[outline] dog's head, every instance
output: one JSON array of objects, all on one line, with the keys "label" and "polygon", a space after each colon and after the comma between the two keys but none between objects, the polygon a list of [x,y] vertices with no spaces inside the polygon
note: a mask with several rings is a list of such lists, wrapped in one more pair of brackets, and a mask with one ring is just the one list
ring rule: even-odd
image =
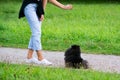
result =
[{"label": "dog's head", "polygon": [[72,56],[70,55],[80,56],[81,52],[80,47],[79,45],[71,45],[71,47],[66,50],[65,55],[66,56]]}]

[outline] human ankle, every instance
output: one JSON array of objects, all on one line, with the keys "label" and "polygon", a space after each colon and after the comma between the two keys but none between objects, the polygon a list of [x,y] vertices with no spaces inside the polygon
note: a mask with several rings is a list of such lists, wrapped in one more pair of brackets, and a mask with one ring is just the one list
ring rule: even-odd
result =
[{"label": "human ankle", "polygon": [[27,59],[31,59],[33,57],[27,57]]},{"label": "human ankle", "polygon": [[38,58],[39,61],[43,60],[45,58]]}]

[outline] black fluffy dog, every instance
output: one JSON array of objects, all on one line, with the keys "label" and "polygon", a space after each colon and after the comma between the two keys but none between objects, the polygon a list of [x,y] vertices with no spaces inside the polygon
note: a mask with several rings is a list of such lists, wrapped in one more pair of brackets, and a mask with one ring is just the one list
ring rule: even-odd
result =
[{"label": "black fluffy dog", "polygon": [[89,68],[88,67],[88,62],[87,61],[82,59],[81,57],[81,53],[80,46],[78,45],[73,45],[65,51],[65,56],[64,61],[65,59],[65,66],[67,67],[80,69],[78,68],[83,67],[85,69]]}]

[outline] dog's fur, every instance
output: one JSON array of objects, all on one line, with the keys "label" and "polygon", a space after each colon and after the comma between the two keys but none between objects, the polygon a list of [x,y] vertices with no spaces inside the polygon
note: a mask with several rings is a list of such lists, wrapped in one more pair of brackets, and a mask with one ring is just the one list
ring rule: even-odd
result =
[{"label": "dog's fur", "polygon": [[82,59],[81,57],[81,53],[80,46],[78,45],[73,45],[65,51],[65,59],[64,57],[65,63],[65,67],[75,68],[80,69],[78,68],[83,67],[85,69],[89,68],[88,67],[88,62],[87,61]]}]

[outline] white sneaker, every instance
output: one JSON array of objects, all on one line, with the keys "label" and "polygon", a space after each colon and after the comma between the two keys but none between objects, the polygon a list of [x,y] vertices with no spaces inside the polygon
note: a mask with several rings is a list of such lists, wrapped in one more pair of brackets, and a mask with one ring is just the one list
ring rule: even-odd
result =
[{"label": "white sneaker", "polygon": [[32,59],[27,59],[26,62],[28,63],[32,63],[39,64],[39,63],[38,59],[34,58],[30,58]]},{"label": "white sneaker", "polygon": [[45,59],[44,59],[40,61],[40,64],[47,65],[52,65],[52,63]]}]

